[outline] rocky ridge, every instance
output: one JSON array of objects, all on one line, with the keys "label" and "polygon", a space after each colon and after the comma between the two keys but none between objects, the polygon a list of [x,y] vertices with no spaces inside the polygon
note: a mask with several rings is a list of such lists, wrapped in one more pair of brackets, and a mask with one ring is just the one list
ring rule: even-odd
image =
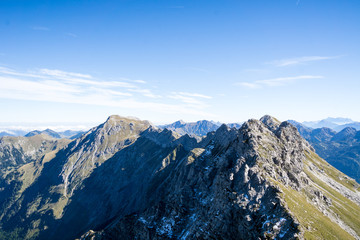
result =
[{"label": "rocky ridge", "polygon": [[[346,198],[356,212],[352,217],[359,213],[359,186],[353,181],[329,166],[323,167],[327,163],[313,154],[313,148],[300,136],[295,127],[286,122],[281,123],[270,116],[265,116],[260,120],[250,120],[243,125],[240,130],[230,129],[224,125],[217,130],[204,145],[193,149],[184,157],[173,161],[153,179],[161,178],[153,184],[149,183],[151,191],[143,191],[149,200],[147,204],[133,213],[120,215],[101,231],[90,231],[83,235],[81,239],[209,239],[213,238],[230,239],[301,239],[321,236],[324,240],[328,237],[353,238],[359,239],[359,222],[353,222],[339,213],[342,209],[349,210],[348,206],[341,203]],[[314,222],[320,222],[326,227],[317,226]]]},{"label": "rocky ridge", "polygon": [[149,122],[115,116],[111,116],[105,123],[91,130],[44,160],[43,167],[34,180],[21,191],[13,190],[14,199],[8,202],[6,210],[1,217],[1,231],[5,232],[8,240],[11,233],[17,232],[23,239],[73,239],[80,236],[84,239],[262,239],[292,239],[315,238],[360,239],[360,221],[356,218],[360,214],[358,184],[329,165],[315,154],[312,147],[299,134],[296,128],[288,122],[280,122],[271,116],[265,116],[259,120],[248,120],[239,130],[222,124],[216,131],[209,133],[199,141],[188,135],[181,136],[173,131],[154,127]]}]

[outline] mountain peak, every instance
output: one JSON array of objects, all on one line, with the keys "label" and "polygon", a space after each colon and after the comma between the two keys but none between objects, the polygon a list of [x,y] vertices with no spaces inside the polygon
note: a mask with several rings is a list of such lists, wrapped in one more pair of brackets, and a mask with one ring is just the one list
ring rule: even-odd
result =
[{"label": "mountain peak", "polygon": [[[226,239],[301,239],[309,237],[328,239],[332,238],[343,239],[359,238],[357,233],[360,222],[357,217],[360,211],[359,186],[346,176],[332,168],[315,154],[293,125],[288,122],[280,122],[269,116],[264,116],[261,120],[251,119],[244,123],[240,130],[223,125],[209,133],[199,142],[186,134],[179,138],[176,133],[168,129],[161,130],[142,120],[111,116],[107,121],[71,143],[52,158],[39,173],[38,179],[13,203],[12,212],[4,210],[3,225],[5,230],[11,232],[15,227],[24,226],[27,231],[34,230],[39,231],[39,239],[73,239],[89,229],[97,229],[101,231],[86,233],[82,239],[185,239],[194,236],[199,239],[221,238]],[[52,215],[43,215],[43,209],[54,210]],[[41,229],[33,223],[41,222]],[[7,192],[12,185],[6,184]],[[49,227],[42,231],[42,225]]]},{"label": "mountain peak", "polygon": [[56,132],[48,128],[49,129],[42,130],[44,131],[35,130],[30,132],[25,135],[25,137],[29,137],[42,134],[47,135],[54,138],[59,138],[57,139],[61,138],[60,134],[59,134]]},{"label": "mountain peak", "polygon": [[175,122],[174,123],[174,124],[178,124],[182,125],[186,123],[186,122],[180,119],[181,120],[179,120]]},{"label": "mountain peak", "polygon": [[135,117],[126,117],[118,115],[111,115],[107,118],[106,122],[111,122],[126,121],[139,121],[141,120]]},{"label": "mountain peak", "polygon": [[135,132],[139,132],[134,129],[137,129],[141,131],[142,131],[146,129],[151,125],[149,121],[143,120],[133,117],[125,117],[117,115],[112,115],[108,117],[108,119],[98,127],[105,128],[107,133],[111,135],[121,130],[123,134],[127,134],[123,130],[128,129],[131,131],[135,130]]},{"label": "mountain peak", "polygon": [[350,141],[354,140],[355,135],[356,137],[357,132],[355,128],[351,127],[346,127],[335,135],[331,140],[336,142],[343,141]]},{"label": "mountain peak", "polygon": [[275,118],[269,115],[266,115],[261,118],[260,119],[261,122],[273,132],[276,131],[279,126],[280,126],[281,122]]},{"label": "mountain peak", "polygon": [[161,128],[165,128],[170,129],[182,135],[186,134],[193,135],[201,136],[205,136],[208,132],[215,131],[219,126],[210,121],[206,120],[201,120],[196,122],[192,122],[186,123],[181,120],[178,121],[171,124],[160,126]]}]

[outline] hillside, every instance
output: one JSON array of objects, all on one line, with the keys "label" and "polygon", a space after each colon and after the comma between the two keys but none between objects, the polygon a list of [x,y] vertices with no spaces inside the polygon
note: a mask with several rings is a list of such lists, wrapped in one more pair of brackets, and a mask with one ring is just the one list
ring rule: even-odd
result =
[{"label": "hillside", "polygon": [[34,180],[22,191],[17,190],[25,183],[18,176],[7,180],[10,184],[5,187],[8,197],[2,205],[1,228],[3,238],[35,239],[72,239],[76,238],[91,239],[276,239],[359,239],[360,233],[360,205],[359,185],[351,179],[334,168],[314,153],[313,148],[300,135],[295,127],[286,121],[282,123],[269,116],[265,116],[259,120],[252,119],[244,123],[240,129],[230,128],[225,125],[206,135],[200,142],[188,135],[180,135],[168,129],[161,130],[144,121],[111,115],[105,123],[94,128],[44,160]]},{"label": "hillside", "polygon": [[324,128],[312,129],[294,121],[291,122],[296,126],[300,133],[315,149],[317,154],[339,170],[343,172],[349,176],[353,178],[359,183],[360,181],[360,131],[358,131],[354,128],[348,127],[345,128],[339,132],[333,130],[328,128]]}]

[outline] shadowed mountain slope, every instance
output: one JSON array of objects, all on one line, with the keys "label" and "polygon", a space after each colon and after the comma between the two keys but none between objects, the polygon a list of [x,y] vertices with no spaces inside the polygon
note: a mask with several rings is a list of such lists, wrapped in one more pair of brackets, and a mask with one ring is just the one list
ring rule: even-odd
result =
[{"label": "shadowed mountain slope", "polygon": [[312,147],[300,135],[294,126],[287,122],[281,122],[269,116],[265,116],[259,120],[248,120],[239,130],[222,124],[215,132],[210,132],[199,142],[188,135],[181,136],[171,130],[154,128],[147,121],[111,116],[105,123],[91,130],[46,160],[41,171],[34,181],[20,193],[15,187],[7,203],[5,211],[1,211],[1,234],[9,239],[11,233],[27,239],[73,239],[82,235],[82,239],[272,239],[359,239],[360,231],[360,205],[359,184],[332,167],[314,153]]},{"label": "shadowed mountain slope", "polygon": [[[119,213],[115,219],[109,219],[109,224],[100,231],[90,231],[83,235],[82,239],[249,239],[258,239],[277,238],[281,239],[310,238],[328,239],[333,238],[344,239],[359,238],[360,224],[356,217],[360,210],[359,206],[360,200],[358,191],[359,185],[330,166],[316,155],[310,145],[302,139],[294,127],[287,122],[281,123],[269,116],[264,116],[261,121],[248,120],[239,131],[222,126],[214,134],[208,135],[206,143],[201,143],[184,157],[176,159],[153,177],[146,187],[142,185],[140,196],[146,196],[147,202],[131,214]],[[348,215],[347,211],[355,211]]]}]

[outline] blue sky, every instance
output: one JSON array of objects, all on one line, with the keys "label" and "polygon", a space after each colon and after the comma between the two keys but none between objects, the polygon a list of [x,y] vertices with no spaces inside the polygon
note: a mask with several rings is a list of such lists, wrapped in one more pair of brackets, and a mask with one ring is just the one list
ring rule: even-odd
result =
[{"label": "blue sky", "polygon": [[330,116],[348,117],[360,121],[358,106],[360,99],[360,44],[360,1],[332,0],[325,1],[293,0],[215,1],[211,0],[181,1],[164,0],[154,1],[81,1],[33,1],[1,0],[0,5],[0,96],[1,122],[11,123],[18,122],[102,122],[111,114],[137,117],[159,123],[171,122],[180,119],[187,121],[206,119],[227,122],[238,122],[270,114],[282,120],[293,119],[300,121],[321,119]]}]

